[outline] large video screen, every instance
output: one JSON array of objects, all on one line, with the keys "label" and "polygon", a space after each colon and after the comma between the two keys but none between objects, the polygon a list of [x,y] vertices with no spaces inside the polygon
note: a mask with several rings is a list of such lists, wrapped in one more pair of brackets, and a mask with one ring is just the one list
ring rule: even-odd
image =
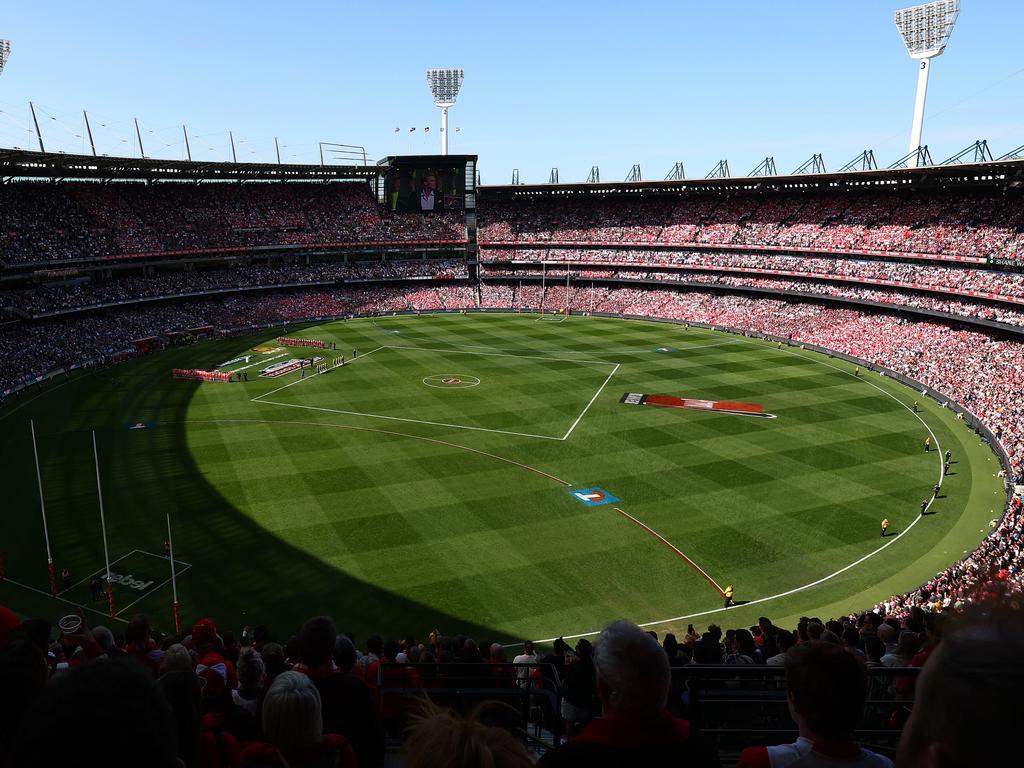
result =
[{"label": "large video screen", "polygon": [[465,162],[454,163],[435,158],[401,158],[393,164],[385,179],[385,201],[388,208],[392,211],[429,213],[464,209],[465,202]]}]

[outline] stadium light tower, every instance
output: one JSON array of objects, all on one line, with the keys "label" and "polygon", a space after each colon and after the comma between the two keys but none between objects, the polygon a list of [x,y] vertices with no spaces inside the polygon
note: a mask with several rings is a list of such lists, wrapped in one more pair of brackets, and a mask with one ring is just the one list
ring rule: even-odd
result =
[{"label": "stadium light tower", "polygon": [[911,58],[920,61],[918,81],[909,151],[908,166],[917,166],[922,133],[927,89],[931,60],[943,52],[959,12],[959,0],[938,0],[930,3],[897,10],[895,14],[895,24],[903,39]]},{"label": "stadium light tower", "polygon": [[431,91],[435,105],[441,109],[441,155],[448,155],[448,111],[455,103],[464,78],[464,69],[429,69],[426,73],[427,81]]},{"label": "stadium light tower", "polygon": [[7,60],[9,57],[11,48],[9,40],[0,39],[0,73],[2,73]]}]

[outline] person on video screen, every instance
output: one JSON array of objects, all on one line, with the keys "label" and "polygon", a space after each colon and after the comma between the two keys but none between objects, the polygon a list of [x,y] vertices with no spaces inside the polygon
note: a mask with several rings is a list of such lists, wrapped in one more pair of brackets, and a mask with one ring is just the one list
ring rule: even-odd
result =
[{"label": "person on video screen", "polygon": [[411,210],[428,211],[440,211],[443,207],[443,200],[438,190],[437,177],[433,173],[429,173],[424,178],[420,191],[413,194],[410,206]]}]

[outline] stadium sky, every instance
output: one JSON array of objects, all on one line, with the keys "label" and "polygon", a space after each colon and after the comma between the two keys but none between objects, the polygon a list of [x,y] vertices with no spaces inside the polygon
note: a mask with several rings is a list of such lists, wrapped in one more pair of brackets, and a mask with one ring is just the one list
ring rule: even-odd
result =
[{"label": "stadium sky", "polygon": [[[884,167],[907,152],[917,72],[893,24],[892,10],[907,3],[882,1],[721,0],[717,2],[447,2],[206,2],[146,3],[7,0],[0,8],[0,37],[12,40],[12,55],[0,81],[0,145],[36,148],[27,101],[36,103],[47,149],[86,152],[81,110],[88,109],[99,153],[138,154],[131,118],[139,117],[147,155],[183,158],[182,123],[188,123],[194,159],[230,160],[228,129],[234,130],[239,161],[273,161],[273,136],[280,137],[284,161],[317,162],[319,140],[365,145],[373,161],[388,154],[436,153],[440,120],[424,80],[426,67],[463,66],[467,77],[451,119],[451,152],[479,153],[483,183],[507,183],[517,167],[524,182],[543,182],[556,166],[563,182],[584,179],[596,163],[604,180],[619,180],[638,162],[646,179],[660,179],[681,159],[688,177],[703,177],[721,157],[728,159],[733,175],[743,175],[772,154],[780,172],[789,172],[818,151],[831,171],[871,147]],[[1024,143],[1024,61],[1015,53],[1024,32],[1018,0],[965,0],[948,48],[933,66],[924,136],[938,162],[979,138],[988,139],[996,157]]]}]

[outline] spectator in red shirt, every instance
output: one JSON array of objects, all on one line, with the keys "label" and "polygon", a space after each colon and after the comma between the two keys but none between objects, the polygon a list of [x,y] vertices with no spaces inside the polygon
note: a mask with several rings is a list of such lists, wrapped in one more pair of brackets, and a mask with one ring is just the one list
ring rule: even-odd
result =
[{"label": "spectator in red shirt", "polygon": [[164,653],[151,636],[152,632],[150,624],[145,615],[134,615],[125,631],[125,639],[124,652],[137,658],[150,672],[155,678],[160,672],[160,663],[163,657]]},{"label": "spectator in red shirt", "polygon": [[192,632],[192,643],[197,656],[196,673],[204,682],[204,697],[217,697],[238,687],[237,673],[233,665],[227,661],[218,649],[219,640],[215,623],[211,618],[203,618],[194,625]]}]

